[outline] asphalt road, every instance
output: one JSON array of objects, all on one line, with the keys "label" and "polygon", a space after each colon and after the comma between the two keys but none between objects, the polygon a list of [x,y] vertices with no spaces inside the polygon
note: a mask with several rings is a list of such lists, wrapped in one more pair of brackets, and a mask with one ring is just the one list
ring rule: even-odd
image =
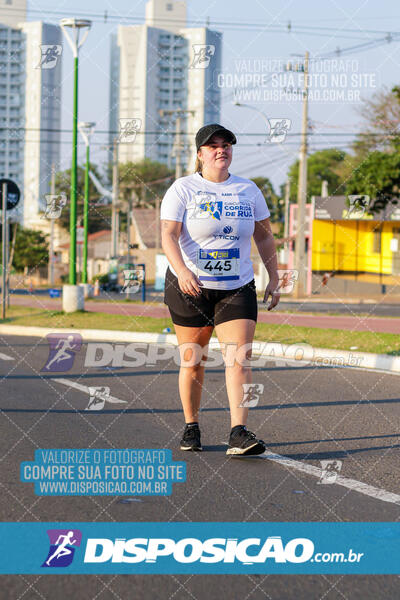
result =
[{"label": "asphalt road", "polygon": [[[298,463],[320,467],[320,460],[334,459],[342,461],[341,475],[389,493],[399,494],[400,402],[398,376],[356,370],[308,366],[294,367],[273,362],[254,370],[253,381],[264,384],[264,392],[257,407],[250,409],[249,427],[267,442],[268,451],[264,457],[233,459],[225,456],[229,424],[223,369],[218,367],[206,371],[201,419],[204,453],[180,453],[178,446],[183,424],[177,389],[178,368],[172,360],[151,366],[115,368],[85,367],[86,343],[77,354],[69,372],[49,373],[42,371],[48,356],[48,341],[37,338],[2,336],[0,343],[1,397],[1,484],[0,510],[2,521],[298,521],[396,521],[400,516],[400,506],[337,484],[319,485],[317,477],[272,459],[272,453],[291,458]],[[188,600],[218,599],[279,600],[393,599],[400,596],[400,577],[393,576],[318,575],[314,576],[272,575],[58,576],[1,576],[0,599],[86,598],[127,598]],[[19,482],[20,461],[32,460],[36,448],[171,448],[174,460],[187,460],[187,482],[176,484],[171,497],[136,497],[131,503],[120,497],[35,497],[32,484]],[[89,393],[73,387],[74,382],[82,386],[109,386],[112,397],[126,401],[127,405],[107,404],[102,411],[86,411]]]}]

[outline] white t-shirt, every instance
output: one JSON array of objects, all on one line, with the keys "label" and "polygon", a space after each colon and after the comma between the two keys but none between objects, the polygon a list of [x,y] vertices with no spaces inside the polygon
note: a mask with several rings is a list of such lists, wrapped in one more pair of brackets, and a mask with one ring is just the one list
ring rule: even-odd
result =
[{"label": "white t-shirt", "polygon": [[185,265],[197,275],[206,288],[227,290],[240,287],[251,281],[254,277],[253,266],[250,258],[251,244],[255,221],[260,221],[269,217],[270,213],[263,195],[255,183],[250,180],[233,175],[221,183],[215,183],[203,178],[199,173],[177,179],[166,193],[161,204],[161,219],[182,222],[182,227],[179,244]]}]

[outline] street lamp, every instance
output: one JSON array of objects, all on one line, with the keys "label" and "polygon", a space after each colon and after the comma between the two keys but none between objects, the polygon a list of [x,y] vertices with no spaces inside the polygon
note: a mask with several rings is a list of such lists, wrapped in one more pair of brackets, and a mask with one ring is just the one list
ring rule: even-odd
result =
[{"label": "street lamp", "polygon": [[[83,44],[87,37],[92,21],[84,19],[65,18],[60,20],[60,25],[65,36],[72,50],[74,59],[74,83],[72,145],[71,186],[70,219],[70,245],[69,268],[69,281],[70,285],[76,285],[76,224],[77,202],[77,131],[78,109],[78,59],[79,49]],[[81,31],[83,36],[79,40]],[[72,30],[70,33],[68,29]]]},{"label": "street lamp", "polygon": [[244,107],[252,110],[262,115],[267,123],[268,129],[270,129],[270,126],[268,118],[263,111],[260,110],[251,105],[245,104],[240,103],[236,101],[234,104],[235,106]]},{"label": "street lamp", "polygon": [[86,147],[86,160],[85,173],[84,196],[83,224],[84,230],[83,255],[82,279],[82,283],[87,284],[87,269],[88,247],[88,217],[89,195],[89,174],[90,152],[90,139],[96,124],[93,122],[79,122],[78,125],[79,130],[84,140]]}]

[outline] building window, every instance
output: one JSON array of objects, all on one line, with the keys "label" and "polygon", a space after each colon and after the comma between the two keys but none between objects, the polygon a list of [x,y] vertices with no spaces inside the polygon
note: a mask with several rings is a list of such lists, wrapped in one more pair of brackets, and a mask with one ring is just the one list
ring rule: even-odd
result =
[{"label": "building window", "polygon": [[373,233],[373,252],[376,253],[380,254],[381,252],[381,244],[382,230],[380,226],[379,228],[374,230]]},{"label": "building window", "polygon": [[166,5],[166,9],[167,11],[171,11],[173,10],[173,6],[172,3],[167,3]]}]

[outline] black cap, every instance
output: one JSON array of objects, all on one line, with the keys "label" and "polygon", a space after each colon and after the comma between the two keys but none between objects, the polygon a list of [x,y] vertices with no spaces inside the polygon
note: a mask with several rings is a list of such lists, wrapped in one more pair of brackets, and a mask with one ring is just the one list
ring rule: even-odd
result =
[{"label": "black cap", "polygon": [[213,135],[217,133],[223,136],[232,144],[236,144],[237,142],[235,135],[231,131],[220,125],[215,123],[213,124],[206,125],[199,129],[196,135],[196,145],[197,151],[203,145],[207,143]]}]

